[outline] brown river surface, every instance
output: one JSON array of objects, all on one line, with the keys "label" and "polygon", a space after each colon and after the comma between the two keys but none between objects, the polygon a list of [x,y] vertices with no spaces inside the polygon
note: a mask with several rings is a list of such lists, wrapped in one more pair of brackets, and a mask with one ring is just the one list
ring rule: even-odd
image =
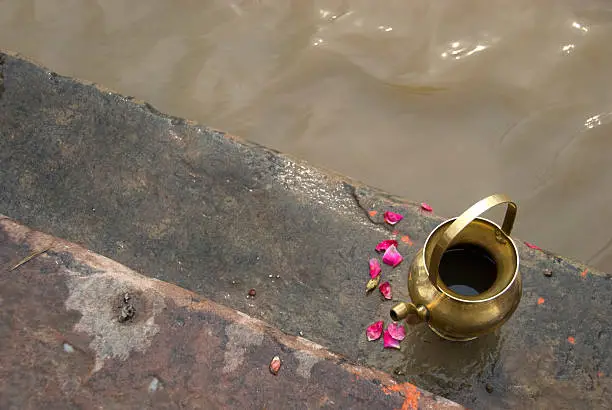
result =
[{"label": "brown river surface", "polygon": [[507,193],[520,204],[515,235],[555,252],[576,258],[612,272],[612,44],[612,2],[588,0],[427,1],[235,0],[0,0],[0,48],[18,51],[62,74],[86,79],[150,102],[160,110],[247,138],[410,199],[428,202],[439,215],[455,216],[476,200],[500,190]]}]

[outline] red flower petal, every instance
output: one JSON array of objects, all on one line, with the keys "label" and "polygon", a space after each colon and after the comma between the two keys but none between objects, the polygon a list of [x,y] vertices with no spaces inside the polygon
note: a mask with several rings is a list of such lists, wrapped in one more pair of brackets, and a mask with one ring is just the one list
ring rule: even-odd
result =
[{"label": "red flower petal", "polygon": [[530,248],[531,249],[538,250],[542,250],[541,248],[534,244],[528,242],[524,242],[526,246]]},{"label": "red flower petal", "polygon": [[378,259],[374,258],[373,258],[369,260],[369,269],[370,277],[372,278],[376,278],[381,272],[381,268]]},{"label": "red flower petal", "polygon": [[373,341],[378,339],[381,337],[383,330],[384,323],[383,321],[379,321],[370,325],[366,330],[366,334],[368,341]]},{"label": "red flower petal", "polygon": [[403,216],[397,213],[386,211],[384,214],[384,219],[388,224],[393,225],[394,225],[403,219]]},{"label": "red flower petal", "polygon": [[399,252],[398,253],[396,246],[392,245],[387,248],[387,249],[384,254],[382,259],[385,264],[395,267],[400,264],[403,260],[403,258]]},{"label": "red flower petal", "polygon": [[423,202],[422,204],[421,202],[421,208],[426,211],[428,212],[432,212],[433,210],[433,208],[429,205],[428,204]]},{"label": "red flower petal", "polygon": [[385,282],[381,284],[380,283],[379,289],[384,298],[389,300],[392,299],[392,295],[390,283],[389,282]]},{"label": "red flower petal", "polygon": [[397,247],[398,243],[397,241],[392,239],[387,239],[389,240],[384,240],[377,244],[375,250],[378,252],[383,252],[387,250],[391,245],[393,245]]},{"label": "red flower petal", "polygon": [[400,323],[396,322],[388,325],[387,330],[392,337],[396,340],[400,341],[404,339],[405,337],[406,332],[405,331],[405,327]]},{"label": "red flower petal", "polygon": [[413,246],[413,242],[412,241],[408,235],[405,235],[401,237],[401,241],[409,245],[409,246]]},{"label": "red flower petal", "polygon": [[399,349],[400,347],[400,342],[392,337],[389,331],[385,330],[383,335],[384,347],[387,348],[392,348]]}]

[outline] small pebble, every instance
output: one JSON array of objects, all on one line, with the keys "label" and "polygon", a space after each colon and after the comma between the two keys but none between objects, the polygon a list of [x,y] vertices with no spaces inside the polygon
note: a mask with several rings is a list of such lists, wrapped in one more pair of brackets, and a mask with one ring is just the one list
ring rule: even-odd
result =
[{"label": "small pebble", "polygon": [[161,384],[158,378],[154,377],[153,378],[150,383],[148,389],[150,393],[152,393],[156,391],[160,388],[161,388]]},{"label": "small pebble", "polygon": [[250,289],[248,293],[249,296],[251,297],[255,297],[256,295],[256,290],[254,289]]},{"label": "small pebble", "polygon": [[270,363],[269,368],[270,372],[274,375],[277,375],[280,369],[282,363],[279,357],[280,356],[275,356]]},{"label": "small pebble", "polygon": [[545,277],[551,277],[553,274],[552,270],[548,269],[545,269],[543,273]]},{"label": "small pebble", "polygon": [[494,390],[492,385],[488,383],[487,383],[485,387],[485,388],[488,393],[492,393],[493,391]]},{"label": "small pebble", "polygon": [[64,343],[63,346],[64,351],[67,353],[72,353],[74,352],[74,348],[69,344],[68,343]]}]

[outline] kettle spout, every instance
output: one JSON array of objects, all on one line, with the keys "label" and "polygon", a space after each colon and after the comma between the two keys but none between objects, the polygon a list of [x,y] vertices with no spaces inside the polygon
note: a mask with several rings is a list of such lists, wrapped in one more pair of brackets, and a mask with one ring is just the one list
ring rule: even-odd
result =
[{"label": "kettle spout", "polygon": [[428,321],[429,317],[429,310],[425,306],[421,305],[415,305],[412,303],[407,303],[401,302],[391,308],[390,313],[392,320],[396,321],[400,321],[410,316],[414,319],[413,321],[418,323],[419,322]]},{"label": "kettle spout", "polygon": [[408,316],[408,314],[413,313],[415,309],[409,309],[415,305],[402,302],[391,308],[390,313],[391,318],[395,321],[399,321],[402,320]]}]

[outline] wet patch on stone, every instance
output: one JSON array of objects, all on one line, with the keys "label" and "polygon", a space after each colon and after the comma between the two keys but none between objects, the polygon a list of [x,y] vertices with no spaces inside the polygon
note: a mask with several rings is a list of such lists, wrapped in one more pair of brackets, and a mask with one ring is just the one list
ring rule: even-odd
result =
[{"label": "wet patch on stone", "polygon": [[[96,353],[96,360],[94,372],[102,368],[105,360],[109,358],[127,359],[132,351],[144,352],[150,345],[153,336],[159,332],[159,327],[155,322],[155,317],[165,306],[163,298],[151,289],[139,290],[126,289],[126,284],[119,282],[106,274],[97,274],[89,276],[69,276],[67,281],[70,295],[66,301],[66,308],[80,312],[82,316],[74,329],[89,334],[93,339],[89,345]],[[138,308],[134,308],[139,314],[134,314],[130,317],[129,326],[125,326],[126,320],[120,321],[122,313],[126,306],[134,306],[134,300],[138,304]],[[125,300],[126,292],[132,295],[126,305]],[[121,302],[118,316],[118,302]]]}]

